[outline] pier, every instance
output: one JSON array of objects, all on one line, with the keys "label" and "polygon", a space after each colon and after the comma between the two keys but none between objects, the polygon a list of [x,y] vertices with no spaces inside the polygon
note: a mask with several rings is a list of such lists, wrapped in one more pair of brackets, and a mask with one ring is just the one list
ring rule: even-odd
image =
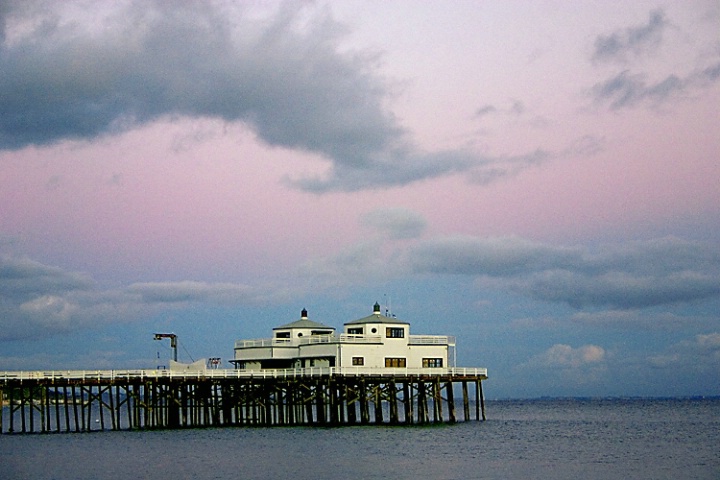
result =
[{"label": "pier", "polygon": [[169,429],[238,426],[274,426],[417,425],[486,419],[482,381],[487,379],[487,370],[483,368],[437,368],[421,369],[399,368],[326,367],[251,371],[232,369],[208,369],[200,371],[140,370],[0,372],[0,434],[23,433],[62,433],[113,430]]}]

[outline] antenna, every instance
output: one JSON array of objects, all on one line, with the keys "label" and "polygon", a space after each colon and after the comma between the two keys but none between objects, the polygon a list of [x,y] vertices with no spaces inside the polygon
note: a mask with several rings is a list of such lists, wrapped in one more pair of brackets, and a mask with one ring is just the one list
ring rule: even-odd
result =
[{"label": "antenna", "polygon": [[386,315],[384,316],[390,317],[392,312],[391,301],[391,299],[389,295],[385,294],[383,296],[385,297],[386,301],[386,307],[385,311]]}]

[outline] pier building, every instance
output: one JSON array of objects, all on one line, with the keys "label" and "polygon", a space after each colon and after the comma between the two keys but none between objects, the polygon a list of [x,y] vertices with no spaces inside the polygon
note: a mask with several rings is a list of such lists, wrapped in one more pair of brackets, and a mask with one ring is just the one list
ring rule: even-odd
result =
[{"label": "pier building", "polygon": [[335,329],[309,319],[307,310],[303,309],[299,320],[274,328],[272,338],[252,340],[239,340],[235,342],[234,359],[229,361],[241,370],[292,369],[312,367],[358,367],[358,371],[367,368],[437,369],[454,366],[455,337],[435,335],[411,335],[409,323],[390,316],[383,315],[379,304],[375,303],[371,315],[345,323],[343,333],[336,334]]}]

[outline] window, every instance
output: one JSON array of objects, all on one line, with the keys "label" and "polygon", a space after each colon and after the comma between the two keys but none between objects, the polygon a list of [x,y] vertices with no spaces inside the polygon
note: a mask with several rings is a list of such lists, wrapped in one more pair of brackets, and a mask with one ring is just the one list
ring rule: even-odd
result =
[{"label": "window", "polygon": [[352,357],[352,365],[355,366],[363,366],[364,364],[364,357]]},{"label": "window", "polygon": [[422,363],[422,367],[425,368],[441,368],[443,365],[443,359],[441,358],[423,358]]},{"label": "window", "polygon": [[347,334],[359,335],[362,335],[363,333],[363,328],[361,327],[359,328],[348,328]]},{"label": "window", "polygon": [[385,367],[390,368],[405,368],[406,366],[406,359],[404,358],[385,358]]},{"label": "window", "polygon": [[311,333],[311,335],[315,336],[322,335],[331,335],[332,333],[332,331],[322,330],[312,330]]},{"label": "window", "polygon": [[290,332],[276,332],[276,338],[290,338]]},{"label": "window", "polygon": [[404,338],[404,328],[397,328],[389,327],[387,328],[386,329],[386,337],[389,338]]}]

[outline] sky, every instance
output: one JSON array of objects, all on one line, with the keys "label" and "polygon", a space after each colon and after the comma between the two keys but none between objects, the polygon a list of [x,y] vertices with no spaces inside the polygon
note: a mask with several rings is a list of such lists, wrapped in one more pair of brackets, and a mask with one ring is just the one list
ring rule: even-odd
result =
[{"label": "sky", "polygon": [[0,370],[157,368],[170,358],[169,341],[153,341],[154,332],[178,334],[180,361],[220,356],[228,367],[235,340],[271,337],[272,328],[298,319],[304,307],[311,319],[336,328],[370,313],[374,302],[411,325],[411,333],[457,336],[457,366],[488,368],[486,397],[720,395],[720,79],[720,5],[716,0],[636,1],[619,8],[612,2],[504,1],[135,2],[0,1]]}]

